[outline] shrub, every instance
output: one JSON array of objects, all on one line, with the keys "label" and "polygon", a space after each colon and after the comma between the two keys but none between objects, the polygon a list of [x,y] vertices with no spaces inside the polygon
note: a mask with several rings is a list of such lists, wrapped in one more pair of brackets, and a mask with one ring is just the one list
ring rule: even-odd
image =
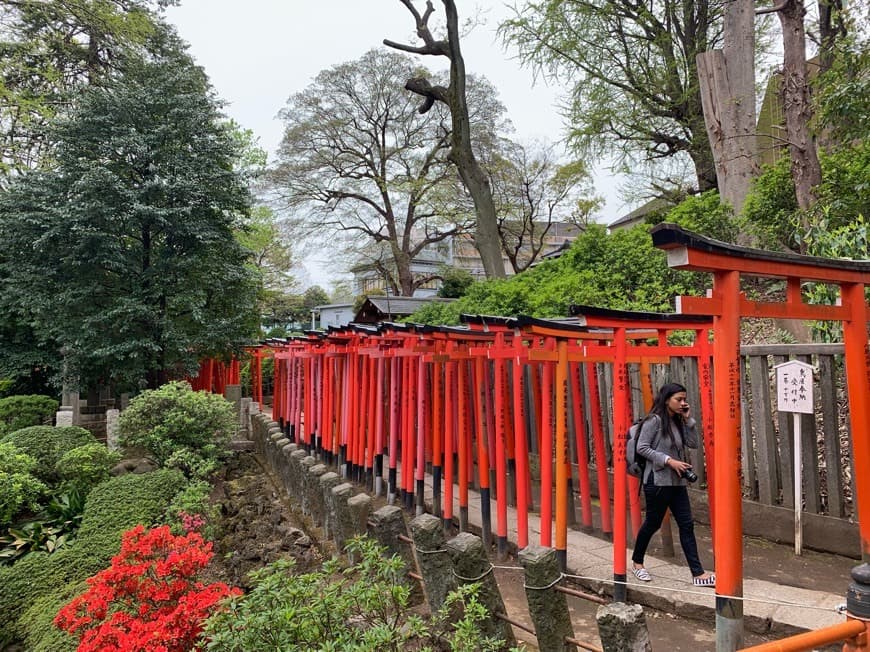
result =
[{"label": "shrub", "polygon": [[[173,534],[180,534],[185,533],[193,529],[199,531],[206,540],[215,540],[217,536],[216,526],[219,516],[219,507],[210,504],[209,497],[211,490],[211,485],[204,481],[192,481],[176,494],[166,511],[164,522],[170,525]],[[197,516],[203,522],[197,527],[191,527]]]},{"label": "shrub", "polygon": [[212,558],[211,543],[204,543],[199,534],[193,533],[183,536],[172,536],[168,525],[146,531],[141,525],[124,534],[119,554],[112,559],[111,566],[88,581],[89,589],[60,610],[54,621],[56,626],[80,638],[79,652],[101,652],[105,650],[123,650],[127,652],[149,652],[154,649],[169,652],[186,652],[191,649],[207,616],[213,611],[220,600],[239,593],[222,583],[202,584],[196,578]]},{"label": "shrub", "polygon": [[128,409],[121,413],[119,420],[120,445],[145,448],[161,466],[175,453],[187,449],[205,460],[221,458],[226,452],[226,445],[237,429],[237,420],[232,406],[223,397],[205,392],[194,392],[186,382],[172,382],[157,389],[144,392],[132,400]]},{"label": "shrub", "polygon": [[46,486],[30,473],[35,466],[35,461],[28,455],[19,451],[12,443],[0,443],[0,526],[5,526],[12,522],[13,517],[24,509],[36,510],[39,497],[47,490]]},{"label": "shrub", "polygon": [[493,651],[503,649],[505,643],[482,635],[478,623],[489,614],[477,598],[478,585],[472,585],[450,596],[447,607],[430,624],[407,610],[409,590],[403,579],[405,571],[404,563],[396,556],[384,557],[384,548],[368,538],[362,537],[349,541],[347,548],[360,562],[342,570],[339,560],[327,561],[320,571],[292,577],[293,559],[280,560],[251,574],[253,588],[245,595],[230,599],[226,610],[217,613],[206,620],[200,649],[222,652],[264,652],[273,650],[324,649],[324,642],[329,641],[329,650],[364,650],[449,649],[468,651]]},{"label": "shrub", "polygon": [[96,442],[81,446],[66,452],[58,461],[55,466],[55,470],[68,490],[79,492],[86,495],[94,486],[110,478],[110,469],[122,459],[119,453],[110,450],[103,444]]},{"label": "shrub", "polygon": [[1,441],[13,444],[19,449],[34,458],[36,465],[33,470],[33,475],[50,485],[56,484],[60,479],[55,470],[56,464],[67,452],[84,445],[96,443],[96,439],[88,430],[74,426],[55,427],[49,426],[31,426],[7,434]]},{"label": "shrub", "polygon": [[50,422],[59,405],[58,401],[48,396],[38,395],[17,395],[0,399],[0,435],[31,426]]},{"label": "shrub", "polygon": [[20,619],[20,623],[27,652],[76,652],[78,647],[78,639],[64,631],[54,626],[53,621],[58,611],[74,597],[86,590],[87,584],[83,581],[65,587],[56,593],[39,598],[25,610]]},{"label": "shrub", "polygon": [[122,533],[138,524],[152,525],[159,522],[171,500],[185,484],[184,477],[177,471],[159,470],[151,473],[125,475],[113,478],[95,487],[88,496],[81,524],[74,544],[51,555],[40,552],[29,554],[10,567],[0,567],[0,642],[17,639],[23,635],[18,620],[25,607],[41,597],[51,595],[70,584],[83,580],[107,567],[112,557],[119,549]]}]

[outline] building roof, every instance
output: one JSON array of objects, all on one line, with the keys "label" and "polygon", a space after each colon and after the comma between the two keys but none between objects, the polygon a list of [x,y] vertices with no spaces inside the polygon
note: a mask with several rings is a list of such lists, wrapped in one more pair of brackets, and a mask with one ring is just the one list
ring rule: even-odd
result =
[{"label": "building roof", "polygon": [[659,211],[666,210],[672,207],[672,203],[662,198],[654,198],[636,209],[612,222],[607,226],[610,231],[623,228],[630,228],[642,222],[650,214]]},{"label": "building roof", "polygon": [[409,297],[387,296],[372,296],[367,298],[353,320],[358,323],[376,323],[382,321],[386,321],[410,315],[428,303],[439,302],[448,303],[454,300],[435,297]]}]

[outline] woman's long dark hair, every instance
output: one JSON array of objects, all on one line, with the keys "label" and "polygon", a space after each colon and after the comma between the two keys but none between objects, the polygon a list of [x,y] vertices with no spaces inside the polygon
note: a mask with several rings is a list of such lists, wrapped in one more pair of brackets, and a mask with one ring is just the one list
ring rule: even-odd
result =
[{"label": "woman's long dark hair", "polygon": [[663,434],[669,437],[672,437],[669,426],[664,428],[665,424],[670,424],[674,427],[680,428],[681,423],[674,420],[672,416],[668,411],[667,402],[674,394],[687,391],[685,387],[677,383],[667,383],[660,388],[652,407],[647,417],[648,418],[654,414],[660,418],[662,425]]}]

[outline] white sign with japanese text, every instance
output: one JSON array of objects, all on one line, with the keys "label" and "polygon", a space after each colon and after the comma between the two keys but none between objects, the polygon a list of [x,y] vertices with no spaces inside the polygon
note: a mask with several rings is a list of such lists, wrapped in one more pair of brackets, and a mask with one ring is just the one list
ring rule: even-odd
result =
[{"label": "white sign with japanese text", "polygon": [[796,360],[792,360],[775,366],[777,378],[777,409],[782,412],[813,414],[813,369],[812,365]]}]

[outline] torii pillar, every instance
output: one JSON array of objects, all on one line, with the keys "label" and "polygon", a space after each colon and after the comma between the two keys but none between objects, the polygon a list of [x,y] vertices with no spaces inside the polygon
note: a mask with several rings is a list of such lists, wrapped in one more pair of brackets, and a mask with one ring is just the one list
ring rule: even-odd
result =
[{"label": "torii pillar", "polygon": [[[742,497],[740,487],[740,401],[739,338],[741,317],[843,321],[847,389],[850,402],[854,467],[854,484],[863,560],[870,563],[870,404],[869,351],[867,329],[868,311],[864,288],[870,281],[870,261],[836,260],[757,250],[723,243],[684,230],[674,224],[659,224],[651,230],[654,246],[667,251],[668,266],[679,269],[713,273],[713,291],[710,297],[678,297],[677,310],[687,314],[708,314],[714,316],[714,470],[715,496],[714,553],[716,557],[716,652],[733,652],[743,645],[743,621]],[[785,300],[778,302],[749,301],[740,291],[741,275],[784,279],[786,283]],[[840,305],[810,305],[802,301],[801,287],[802,281],[813,281],[840,286]]]}]

